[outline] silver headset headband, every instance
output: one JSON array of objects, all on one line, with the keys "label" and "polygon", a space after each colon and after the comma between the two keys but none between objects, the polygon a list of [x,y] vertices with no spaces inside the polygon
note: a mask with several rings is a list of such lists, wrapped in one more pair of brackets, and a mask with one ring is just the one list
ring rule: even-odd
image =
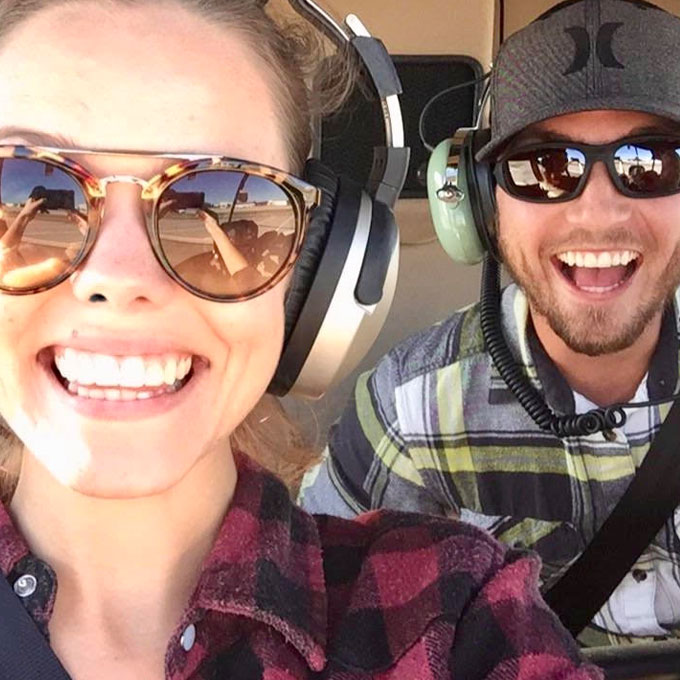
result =
[{"label": "silver headset headband", "polygon": [[483,92],[480,98],[480,103],[477,117],[474,128],[478,130],[484,128],[484,113],[487,106],[490,102],[491,94],[491,77],[488,78],[485,84]]},{"label": "silver headset headband", "polygon": [[409,149],[405,147],[403,119],[399,99],[402,89],[396,69],[383,43],[372,36],[357,16],[353,14],[347,15],[343,26],[312,0],[288,0],[294,10],[315,25],[340,48],[349,44],[357,54],[380,99],[385,128],[385,146],[374,147],[373,165],[369,179],[368,190],[374,198],[394,208],[405,181],[409,162]]}]

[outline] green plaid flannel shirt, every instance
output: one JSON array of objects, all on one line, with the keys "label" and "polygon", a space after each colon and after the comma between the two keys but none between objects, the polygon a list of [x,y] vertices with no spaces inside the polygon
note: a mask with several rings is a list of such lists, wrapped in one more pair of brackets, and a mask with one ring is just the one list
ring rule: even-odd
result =
[{"label": "green plaid flannel shirt", "polygon": [[[481,331],[478,305],[474,305],[404,341],[387,354],[372,371],[359,377],[352,402],[331,430],[327,459],[307,476],[301,494],[301,503],[310,512],[352,516],[362,511],[382,507],[455,516],[484,528],[506,544],[537,550],[543,561],[543,588],[551,586],[587,545],[628,486],[670,406],[645,408],[644,426],[629,432],[619,431],[561,439],[540,430],[511,393],[487,354]],[[574,393],[542,349],[529,323],[526,297],[516,285],[504,289],[501,308],[503,329],[514,356],[531,382],[557,413],[574,413]],[[664,317],[660,339],[646,378],[646,391],[650,400],[668,396],[678,389],[678,314],[670,309]],[[653,576],[659,564],[676,588],[680,589],[680,512],[676,512],[630,573]],[[606,605],[582,637],[585,644],[596,645],[622,643],[634,640],[619,627],[615,614]],[[675,635],[671,624],[663,635]],[[680,626],[679,612],[672,619]],[[673,310],[679,309],[677,294]]]}]

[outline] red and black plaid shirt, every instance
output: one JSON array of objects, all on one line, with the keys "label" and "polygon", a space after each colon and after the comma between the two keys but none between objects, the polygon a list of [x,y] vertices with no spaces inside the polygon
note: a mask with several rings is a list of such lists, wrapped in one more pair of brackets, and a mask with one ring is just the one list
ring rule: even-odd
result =
[{"label": "red and black plaid shirt", "polygon": [[[239,455],[239,478],[234,498],[192,598],[167,647],[166,678],[170,680],[312,680],[458,680],[583,680],[601,678],[599,670],[583,665],[572,641],[540,598],[537,588],[538,559],[507,550],[477,528],[445,519],[381,511],[368,514],[353,522],[329,517],[312,517],[293,505],[282,483]],[[11,583],[28,574],[37,579],[37,589],[22,600],[45,635],[57,587],[52,568],[31,554],[6,512],[0,508],[0,567]]]}]

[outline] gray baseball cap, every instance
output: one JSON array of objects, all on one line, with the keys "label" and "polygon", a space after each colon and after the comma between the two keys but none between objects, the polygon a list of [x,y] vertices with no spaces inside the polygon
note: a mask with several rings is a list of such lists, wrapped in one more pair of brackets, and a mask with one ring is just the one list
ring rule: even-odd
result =
[{"label": "gray baseball cap", "polygon": [[602,109],[632,110],[654,114],[680,122],[680,18],[643,0],[565,0],[504,41],[498,53],[491,79],[492,137],[477,155],[479,160],[492,158],[505,142],[531,124],[566,113]]}]

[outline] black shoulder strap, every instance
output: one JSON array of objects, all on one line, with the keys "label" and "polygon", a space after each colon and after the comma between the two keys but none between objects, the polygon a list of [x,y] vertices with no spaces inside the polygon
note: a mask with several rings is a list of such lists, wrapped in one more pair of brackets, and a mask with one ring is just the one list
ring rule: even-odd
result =
[{"label": "black shoulder strap", "polygon": [[0,574],[0,680],[25,680],[29,679],[50,680],[71,680],[46,640],[13,591],[6,579]]},{"label": "black shoulder strap", "polygon": [[629,487],[586,549],[554,586],[544,595],[545,601],[557,614],[566,628],[575,636],[581,632],[605,603],[639,557],[650,544],[680,503],[680,403],[675,401]]}]

